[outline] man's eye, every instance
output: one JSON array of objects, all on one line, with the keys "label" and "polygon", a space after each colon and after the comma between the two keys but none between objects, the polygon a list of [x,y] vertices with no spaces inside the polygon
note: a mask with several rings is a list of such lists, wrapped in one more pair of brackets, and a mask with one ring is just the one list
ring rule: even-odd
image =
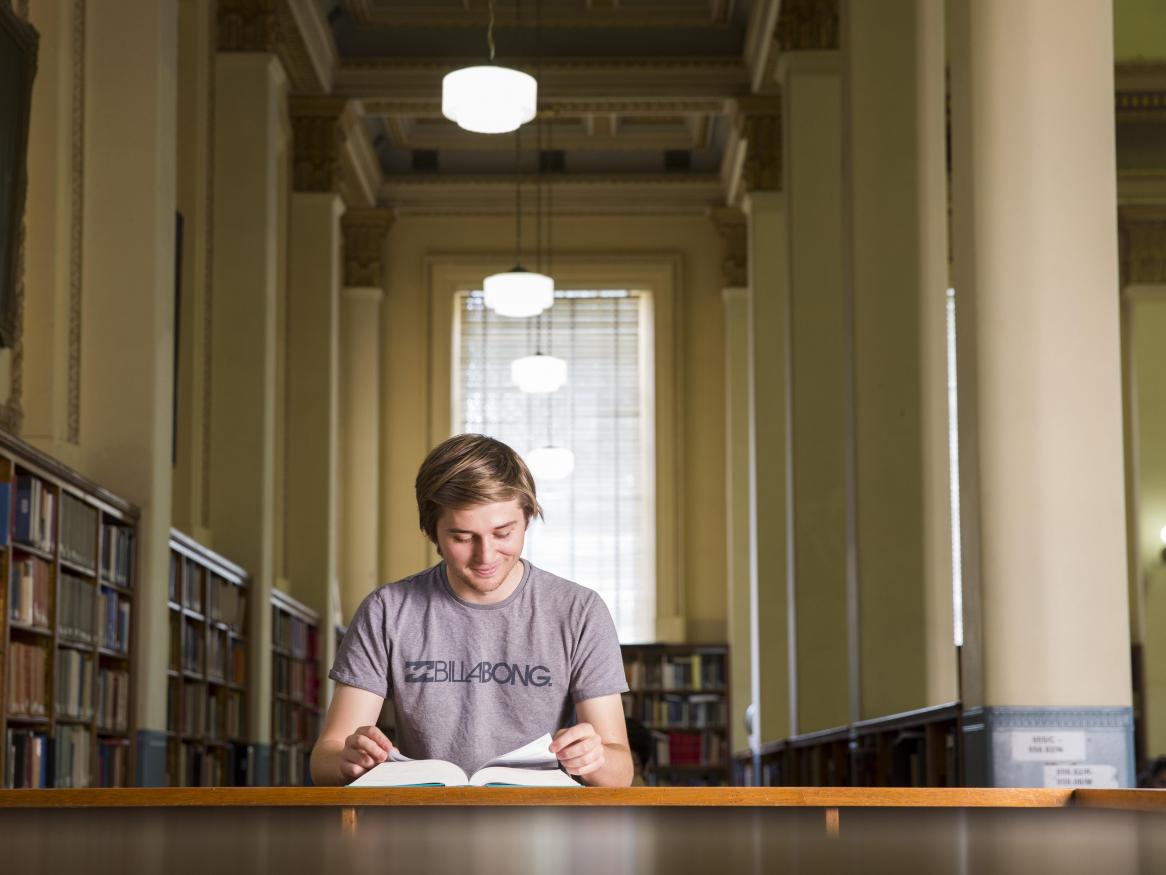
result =
[{"label": "man's eye", "polygon": [[453,540],[457,543],[468,543],[471,539],[470,537],[460,536],[455,536]]},{"label": "man's eye", "polygon": [[504,540],[510,537],[511,533],[512,532],[508,531],[507,532],[500,534],[495,537],[500,540]]}]

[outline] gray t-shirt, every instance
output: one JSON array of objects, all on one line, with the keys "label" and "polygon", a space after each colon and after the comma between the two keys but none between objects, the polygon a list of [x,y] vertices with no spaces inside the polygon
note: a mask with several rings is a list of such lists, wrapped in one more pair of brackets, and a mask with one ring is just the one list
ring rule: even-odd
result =
[{"label": "gray t-shirt", "polygon": [[499,604],[477,605],[458,598],[450,588],[443,562],[398,583],[382,586],[362,601],[337,653],[330,678],[393,699],[397,716],[397,737],[390,740],[408,757],[451,760],[470,774],[491,759],[574,722],[574,703],[627,690],[620,648],[610,614],[598,593],[522,562],[525,570],[516,591]]}]

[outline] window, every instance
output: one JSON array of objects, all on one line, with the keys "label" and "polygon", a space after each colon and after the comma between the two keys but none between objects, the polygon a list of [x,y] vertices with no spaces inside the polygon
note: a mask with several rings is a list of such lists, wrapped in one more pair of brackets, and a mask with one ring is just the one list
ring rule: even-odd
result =
[{"label": "window", "polygon": [[[503,318],[484,306],[481,291],[459,294],[456,309],[453,421],[455,431],[484,433],[504,441],[526,458],[538,447],[553,446],[569,448],[575,455],[574,471],[564,479],[550,481],[536,472],[536,486],[546,521],[532,523],[523,555],[541,568],[596,590],[609,607],[622,642],[647,641],[655,638],[654,424],[652,416],[650,295],[634,291],[557,291],[555,305],[539,317],[528,319]],[[510,362],[538,351],[567,360],[567,383],[550,394],[527,394],[511,382]]]}]

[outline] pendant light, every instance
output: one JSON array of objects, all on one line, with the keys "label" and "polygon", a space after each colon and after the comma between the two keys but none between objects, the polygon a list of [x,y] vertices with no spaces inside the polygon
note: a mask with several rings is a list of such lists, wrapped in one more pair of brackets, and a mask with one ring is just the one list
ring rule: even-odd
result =
[{"label": "pendant light", "polygon": [[483,280],[484,303],[500,315],[515,318],[528,318],[537,315],[554,304],[554,283],[550,276],[526,270],[521,264],[522,220],[521,206],[520,135],[515,131],[515,241],[515,266],[510,271],[489,275]]},{"label": "pendant light", "polygon": [[472,132],[490,134],[509,133],[535,117],[537,104],[537,83],[535,78],[524,72],[494,64],[495,50],[493,35],[495,20],[495,1],[490,0],[487,36],[490,64],[467,67],[450,72],[442,80],[442,114],[462,128]]},{"label": "pendant light", "polygon": [[573,473],[575,462],[575,455],[569,448],[547,445],[528,452],[526,459],[526,464],[536,480],[553,481],[565,479]]}]

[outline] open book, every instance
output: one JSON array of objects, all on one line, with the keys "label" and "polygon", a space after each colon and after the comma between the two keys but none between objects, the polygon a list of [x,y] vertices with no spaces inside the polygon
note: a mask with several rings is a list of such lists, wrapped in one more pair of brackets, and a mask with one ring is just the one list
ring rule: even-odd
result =
[{"label": "open book", "polygon": [[347,786],[354,787],[453,786],[505,786],[578,787],[579,783],[558,768],[557,758],[548,750],[553,738],[548,734],[515,750],[497,757],[469,776],[460,767],[448,761],[435,759],[415,760],[404,756],[394,746],[388,761],[375,766]]}]

